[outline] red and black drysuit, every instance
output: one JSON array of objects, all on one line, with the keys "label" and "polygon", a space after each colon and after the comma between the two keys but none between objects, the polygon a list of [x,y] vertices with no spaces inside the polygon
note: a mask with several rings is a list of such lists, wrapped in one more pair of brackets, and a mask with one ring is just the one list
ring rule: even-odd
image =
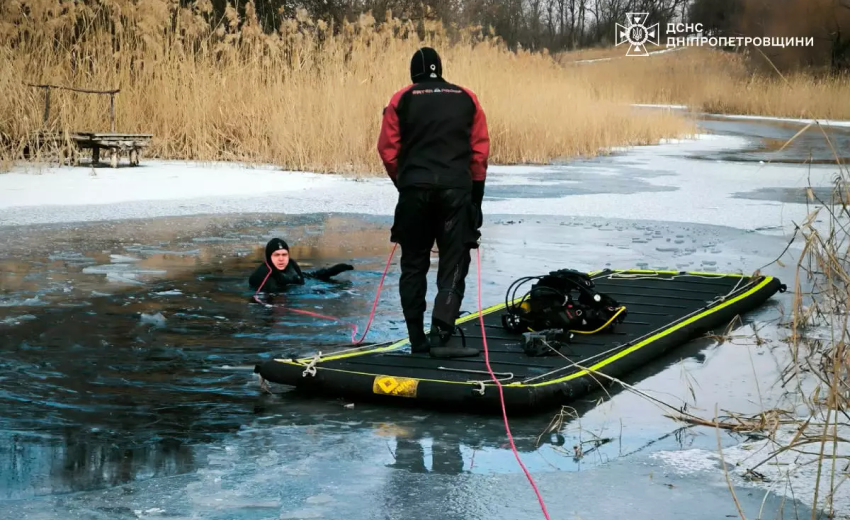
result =
[{"label": "red and black drysuit", "polygon": [[[423,319],[431,248],[436,240],[439,251],[437,281],[438,289],[432,315],[432,332],[439,332],[444,344],[453,331],[465,290],[465,280],[470,264],[470,249],[478,247],[482,217],[481,208],[489,154],[489,138],[485,114],[473,92],[466,88],[449,83],[443,79],[440,57],[432,48],[421,48],[411,59],[411,84],[395,93],[384,110],[378,145],[378,151],[388,174],[399,192],[390,239],[402,247],[400,287],[401,302],[414,352],[429,350],[423,330]],[[430,346],[437,346],[434,338]]]}]

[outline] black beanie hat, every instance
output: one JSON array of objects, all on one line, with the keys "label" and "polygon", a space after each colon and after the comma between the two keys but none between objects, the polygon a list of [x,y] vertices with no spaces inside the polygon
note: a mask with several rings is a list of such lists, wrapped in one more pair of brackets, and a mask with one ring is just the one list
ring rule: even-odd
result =
[{"label": "black beanie hat", "polygon": [[412,82],[416,83],[427,78],[442,78],[442,68],[440,56],[434,48],[426,47],[422,47],[412,55],[410,66],[410,74]]},{"label": "black beanie hat", "polygon": [[283,240],[279,238],[274,238],[268,242],[265,249],[265,258],[267,263],[273,270],[277,270],[271,260],[271,255],[277,250],[283,249],[288,251],[289,247],[287,243]]}]

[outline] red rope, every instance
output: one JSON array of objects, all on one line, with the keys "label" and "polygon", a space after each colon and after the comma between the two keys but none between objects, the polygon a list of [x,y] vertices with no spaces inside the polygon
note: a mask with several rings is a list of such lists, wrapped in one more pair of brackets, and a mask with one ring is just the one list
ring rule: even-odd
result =
[{"label": "red rope", "polygon": [[[486,366],[499,391],[502,413],[506,431],[514,455],[530,483],[537,497],[546,520],[550,520],[544,501],[532,477],[520,458],[511,433],[506,412],[503,390],[500,382],[491,368],[484,324],[481,297],[481,276],[480,249],[476,249],[477,262],[478,308],[479,320],[481,327]],[[357,328],[356,324],[347,323],[334,317],[308,311],[287,308],[288,311],[311,316],[346,323],[352,327],[352,343],[359,344],[365,339],[375,315],[378,301],[391,261],[397,247],[395,243],[386,263],[376,294],[368,322],[362,338],[356,341]],[[257,296],[273,270],[269,267],[269,272],[253,297],[261,303]]]},{"label": "red rope", "polygon": [[502,387],[499,380],[494,373],[489,362],[489,356],[482,310],[481,295],[481,278],[480,255],[480,249],[476,248],[477,262],[478,300],[478,311],[485,357],[485,362],[491,377],[498,387],[506,432],[509,439],[512,450],[519,464],[523,470],[537,496],[544,515],[547,520],[551,520],[550,519],[541,495],[533,479],[520,458],[511,433],[506,412],[505,403]]},{"label": "red rope", "polygon": [[[343,323],[352,327],[352,334],[351,338],[352,344],[358,345],[364,341],[375,316],[378,302],[382,287],[398,244],[395,243],[392,250],[389,255],[378,287],[368,321],[362,337],[358,340],[355,340],[358,328],[356,324],[346,322],[335,317],[309,311],[290,308],[286,307],[285,310],[296,313]],[[254,296],[255,301],[262,303],[257,296],[266,282],[272,271],[271,267],[266,263],[269,271]]]}]

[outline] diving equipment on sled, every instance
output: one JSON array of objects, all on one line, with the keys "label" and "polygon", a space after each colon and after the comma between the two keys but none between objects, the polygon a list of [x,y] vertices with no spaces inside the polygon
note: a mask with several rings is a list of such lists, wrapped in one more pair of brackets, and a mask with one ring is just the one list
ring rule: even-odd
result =
[{"label": "diving equipment on sled", "polygon": [[573,335],[561,329],[550,329],[537,332],[529,332],[523,333],[524,338],[523,349],[526,355],[533,357],[540,357],[550,355],[557,355],[563,346],[569,343]]},{"label": "diving equipment on sled", "polygon": [[[531,332],[562,328],[564,332],[560,340],[564,340],[564,335],[569,333],[590,334],[613,330],[615,326],[623,321],[626,315],[626,309],[610,296],[597,292],[593,281],[587,274],[571,269],[561,269],[542,276],[531,276],[518,279],[509,288],[506,294],[505,313],[502,317],[502,324],[505,329],[512,332]],[[538,280],[518,302],[516,296],[521,286],[531,280]]]}]

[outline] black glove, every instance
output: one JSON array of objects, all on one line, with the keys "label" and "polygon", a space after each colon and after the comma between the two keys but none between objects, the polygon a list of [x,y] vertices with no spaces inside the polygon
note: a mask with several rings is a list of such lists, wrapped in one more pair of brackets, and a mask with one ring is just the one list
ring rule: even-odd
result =
[{"label": "black glove", "polygon": [[481,208],[484,194],[485,180],[480,181],[473,181],[472,196],[473,205],[475,206],[475,228],[478,229],[483,225],[483,213]]},{"label": "black glove", "polygon": [[341,273],[345,271],[354,270],[353,265],[340,263],[333,266],[328,269],[330,276],[334,276]]},{"label": "black glove", "polygon": [[472,194],[472,199],[475,204],[479,207],[481,206],[483,200],[485,185],[485,180],[479,181],[473,181]]},{"label": "black glove", "polygon": [[352,270],[355,268],[349,264],[344,264],[340,263],[333,266],[315,271],[313,274],[316,278],[322,279],[326,279],[332,277],[345,271]]}]

